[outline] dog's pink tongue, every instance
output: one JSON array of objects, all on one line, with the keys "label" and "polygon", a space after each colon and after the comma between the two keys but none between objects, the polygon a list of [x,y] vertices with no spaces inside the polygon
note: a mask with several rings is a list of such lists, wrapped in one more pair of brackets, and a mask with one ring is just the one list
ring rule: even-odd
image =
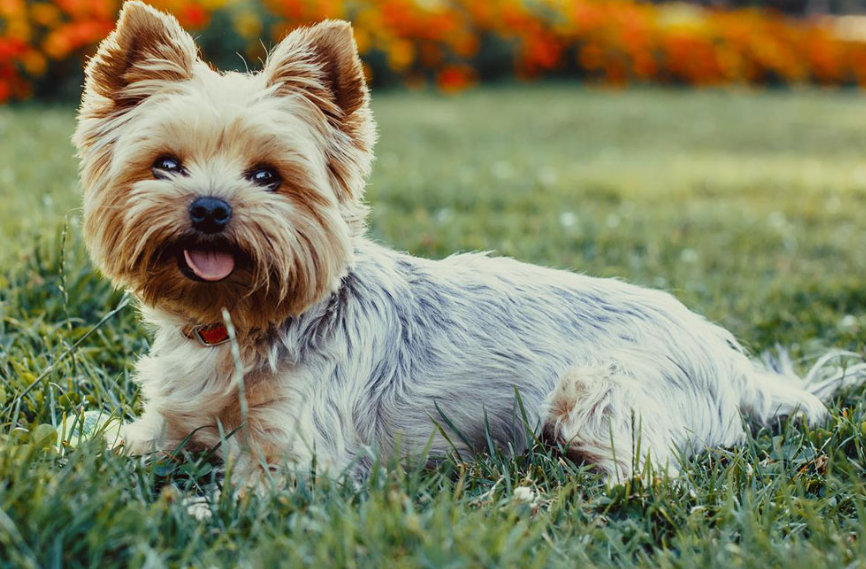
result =
[{"label": "dog's pink tongue", "polygon": [[235,262],[234,258],[230,253],[216,251],[196,250],[184,250],[184,256],[188,265],[195,275],[205,281],[218,281],[223,279],[230,275],[234,268]]}]

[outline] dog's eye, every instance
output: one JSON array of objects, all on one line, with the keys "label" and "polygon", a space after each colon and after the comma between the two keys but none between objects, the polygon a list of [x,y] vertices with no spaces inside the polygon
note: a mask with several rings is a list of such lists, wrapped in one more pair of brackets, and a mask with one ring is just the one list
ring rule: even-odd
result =
[{"label": "dog's eye", "polygon": [[254,184],[272,191],[277,189],[282,181],[274,168],[266,166],[258,166],[249,171],[247,178]]},{"label": "dog's eye", "polygon": [[161,156],[154,161],[152,168],[152,172],[155,178],[160,179],[167,179],[169,174],[182,174],[184,171],[180,160],[176,157],[165,155],[167,156]]}]

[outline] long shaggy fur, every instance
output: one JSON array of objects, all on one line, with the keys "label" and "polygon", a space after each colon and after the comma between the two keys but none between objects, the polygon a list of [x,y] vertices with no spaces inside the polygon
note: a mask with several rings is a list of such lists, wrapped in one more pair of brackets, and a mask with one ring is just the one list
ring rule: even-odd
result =
[{"label": "long shaggy fur", "polygon": [[[829,354],[804,381],[795,376],[786,355],[757,362],[749,358],[729,333],[691,312],[667,293],[473,253],[434,262],[395,252],[364,238],[363,184],[370,168],[375,134],[362,71],[348,23],[328,22],[293,32],[274,50],[260,74],[217,73],[199,59],[193,42],[174,19],[137,2],[126,3],[117,28],[90,63],[75,141],[81,156],[86,239],[93,258],[110,279],[138,294],[145,319],[156,328],[154,344],[135,372],[146,403],[144,415],[125,429],[125,444],[135,452],[174,447],[189,435],[199,448],[217,447],[226,433],[238,431],[222,448],[252,480],[263,467],[284,462],[363,474],[372,451],[384,457],[428,450],[432,459],[456,448],[469,453],[487,447],[487,438],[516,452],[526,446],[526,425],[611,476],[629,476],[647,457],[675,471],[679,454],[743,441],[742,413],[765,422],[800,411],[812,422],[827,414],[823,402],[838,386],[866,379],[866,363],[830,372],[831,360],[851,354]],[[230,276],[218,282],[201,282],[178,269],[183,248],[216,246],[218,239],[231,249],[235,265]],[[194,232],[187,209],[197,196],[213,196],[232,204],[232,221],[219,237]],[[222,322],[226,313],[237,332],[236,343],[209,348],[190,338],[189,327]],[[279,172],[282,184],[272,192],[252,184],[247,173],[263,163]],[[155,177],[153,161],[168,153],[184,164],[183,172]]]}]

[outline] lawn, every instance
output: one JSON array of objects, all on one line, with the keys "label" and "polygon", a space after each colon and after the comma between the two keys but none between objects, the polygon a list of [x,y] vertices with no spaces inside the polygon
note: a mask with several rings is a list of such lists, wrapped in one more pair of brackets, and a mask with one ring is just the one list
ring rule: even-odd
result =
[{"label": "lawn", "polygon": [[[861,389],[840,395],[826,428],[810,430],[794,421],[754,432],[746,448],[714,450],[689,461],[681,478],[651,477],[608,488],[591,472],[540,446],[518,457],[495,454],[464,463],[455,458],[434,469],[387,466],[362,488],[322,479],[275,491],[267,498],[251,495],[219,501],[210,520],[190,517],[182,500],[214,482],[214,464],[209,457],[164,458],[146,463],[113,454],[98,439],[75,448],[55,447],[55,428],[81,406],[130,417],[141,407],[129,374],[135,359],[147,349],[148,337],[130,304],[100,324],[123,297],[93,271],[80,240],[76,163],[69,140],[74,122],[73,108],[0,108],[0,486],[0,567],[238,566],[461,567],[521,566],[788,567],[866,566],[866,416]],[[377,163],[368,190],[371,236],[417,255],[440,257],[456,251],[486,250],[545,265],[623,279],[671,291],[692,308],[729,328],[754,352],[786,345],[804,366],[827,346],[866,351],[866,104],[856,93],[800,92],[593,91],[554,85],[477,90],[453,98],[421,93],[384,93],[373,98],[381,133]]]}]

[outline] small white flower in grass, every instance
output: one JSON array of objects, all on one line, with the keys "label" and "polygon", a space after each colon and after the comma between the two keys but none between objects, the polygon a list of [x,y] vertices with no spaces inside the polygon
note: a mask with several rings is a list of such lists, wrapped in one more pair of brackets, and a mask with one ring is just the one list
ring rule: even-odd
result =
[{"label": "small white flower in grass", "polygon": [[445,207],[437,210],[434,215],[436,222],[441,224],[446,223],[452,218],[452,212],[450,208]]},{"label": "small white flower in grass", "polygon": [[530,504],[533,503],[536,497],[535,493],[533,489],[527,486],[519,486],[514,489],[513,494],[513,499],[518,502]]},{"label": "small white flower in grass", "polygon": [[547,166],[540,169],[538,173],[538,180],[541,185],[546,187],[554,185],[558,181],[558,176],[556,170],[551,167]]},{"label": "small white flower in grass", "polygon": [[504,161],[499,161],[492,166],[492,173],[494,177],[500,180],[505,180],[513,177],[514,173],[514,168],[510,162]]},{"label": "small white flower in grass", "polygon": [[691,264],[695,263],[699,260],[700,256],[698,252],[691,248],[687,248],[682,250],[680,255],[682,262]]},{"label": "small white flower in grass", "polygon": [[561,213],[559,217],[559,222],[562,228],[570,229],[576,227],[578,223],[578,218],[572,211],[566,211]]},{"label": "small white flower in grass", "polygon": [[849,330],[855,328],[857,324],[857,319],[854,315],[848,314],[839,320],[838,327],[843,330]]},{"label": "small white flower in grass", "polygon": [[779,211],[775,211],[768,215],[768,221],[769,225],[775,229],[780,230],[784,229],[787,225],[787,219],[784,213]]}]

